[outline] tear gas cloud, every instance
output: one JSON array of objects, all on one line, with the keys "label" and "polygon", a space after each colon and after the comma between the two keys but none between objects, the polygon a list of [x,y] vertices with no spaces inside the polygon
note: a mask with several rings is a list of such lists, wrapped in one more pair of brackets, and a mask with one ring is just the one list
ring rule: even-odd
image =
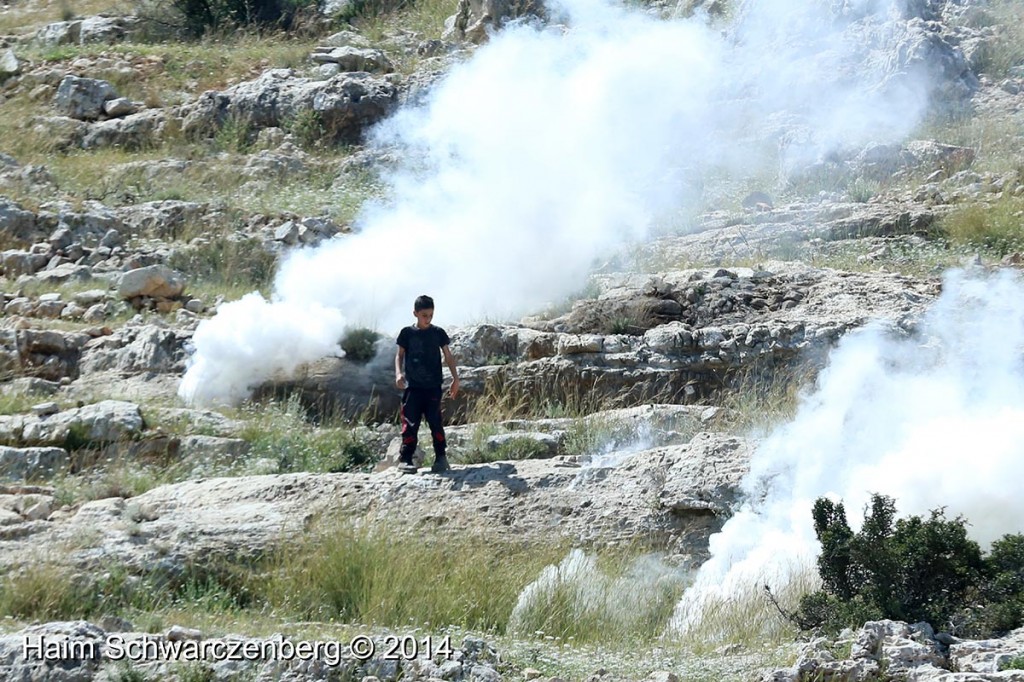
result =
[{"label": "tear gas cloud", "polygon": [[677,608],[673,624],[685,631],[698,624],[708,605],[766,582],[781,590],[792,577],[791,568],[811,565],[820,548],[814,535],[810,507],[821,495],[844,501],[851,524],[858,525],[873,492],[895,497],[899,515],[922,514],[943,506],[948,516],[963,515],[969,522],[968,534],[984,546],[1002,535],[1024,531],[1024,499],[1020,494],[1020,481],[1024,479],[1024,280],[1008,271],[987,278],[972,278],[959,271],[947,274],[942,295],[928,311],[913,338],[902,338],[876,325],[845,336],[820,375],[814,391],[803,398],[795,419],[774,431],[757,450],[743,488],[747,502],[710,541],[712,558],[700,568],[695,582]]},{"label": "tear gas cloud", "polygon": [[337,351],[329,341],[349,326],[372,324],[389,333],[409,321],[412,300],[424,291],[436,297],[441,326],[522,315],[579,290],[597,260],[649,236],[651,230],[697,202],[706,173],[755,175],[800,165],[839,147],[901,139],[917,121],[926,104],[926,82],[915,74],[895,73],[878,54],[885,46],[886,3],[847,2],[837,15],[824,0],[760,0],[742,5],[732,26],[725,32],[700,17],[667,21],[597,0],[568,0],[553,8],[565,25],[540,27],[523,24],[507,28],[440,80],[423,103],[403,109],[375,130],[371,144],[399,151],[403,163],[387,175],[388,201],[366,206],[357,220],[357,232],[316,248],[294,250],[277,272],[271,301],[250,300],[224,305],[214,318],[202,322],[195,338],[195,357],[179,391],[191,403],[234,402],[272,374]]}]

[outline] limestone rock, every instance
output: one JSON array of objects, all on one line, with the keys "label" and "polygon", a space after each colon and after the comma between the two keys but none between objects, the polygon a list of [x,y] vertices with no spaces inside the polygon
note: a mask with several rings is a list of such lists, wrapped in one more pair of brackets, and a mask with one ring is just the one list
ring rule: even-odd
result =
[{"label": "limestone rock", "polygon": [[[708,536],[724,523],[725,490],[738,488],[750,452],[747,448],[720,449],[711,444],[716,437],[708,434],[702,444],[672,446],[624,454],[618,463],[573,464],[560,458],[459,466],[443,477],[401,475],[391,469],[372,474],[289,474],[196,480],[158,487],[132,499],[131,504],[143,521],[140,534],[130,537],[123,524],[124,502],[104,501],[85,504],[76,516],[8,541],[0,560],[1,565],[20,564],[28,554],[20,547],[45,547],[81,530],[85,523],[103,538],[103,552],[108,558],[136,566],[195,558],[259,553],[301,530],[310,519],[344,510],[346,515],[372,524],[384,520],[411,533],[423,532],[424,524],[447,527],[452,533],[464,528],[499,536],[555,532],[576,542],[627,540],[641,532],[683,552],[702,552]],[[133,416],[133,428],[107,428],[93,437],[126,439],[139,431],[141,420]],[[134,406],[122,404],[125,417],[138,414]],[[675,480],[683,474],[701,488]]]},{"label": "limestone rock", "polygon": [[198,101],[183,108],[184,119],[182,129],[185,135],[203,137],[211,135],[230,118],[243,121],[253,128],[280,127],[301,112],[315,111],[322,126],[340,142],[359,142],[364,129],[388,115],[397,106],[397,89],[389,82],[361,72],[341,74],[325,81],[297,77],[289,69],[271,69],[255,80],[241,83],[223,92],[211,91],[203,94]]},{"label": "limestone rock", "polygon": [[35,214],[0,196],[0,229],[8,240],[12,240],[21,246],[27,246],[36,241],[45,227],[40,225]]},{"label": "limestone rock", "polygon": [[528,0],[524,2],[513,2],[509,0],[460,0],[456,9],[456,13],[447,19],[445,23],[446,29],[444,37],[479,43],[485,42],[488,37],[488,31],[499,29],[510,20],[530,15],[544,17],[546,13],[543,3],[538,0]]},{"label": "limestone rock", "polygon": [[64,470],[69,466],[70,460],[67,452],[61,448],[47,447],[14,448],[0,445],[0,478],[10,481],[42,480],[50,477]]},{"label": "limestone rock", "polygon": [[[949,650],[950,663],[953,669],[966,673],[992,674],[1001,670],[1010,660],[1024,655],[1024,628],[1019,628],[1003,638],[973,641],[961,641],[950,645]],[[1024,671],[1016,671],[1019,676],[1024,680]]]},{"label": "limestone rock", "polygon": [[79,443],[105,444],[134,439],[141,434],[144,424],[138,405],[121,401],[106,400],[94,404],[61,412],[46,418],[24,418],[20,441],[28,445],[63,445],[70,440]]},{"label": "limestone rock", "polygon": [[127,98],[120,97],[115,99],[108,100],[104,103],[103,110],[107,117],[116,118],[128,115],[137,112],[137,107],[134,102]]},{"label": "limestone rock", "polygon": [[96,120],[103,114],[105,102],[117,98],[117,94],[111,84],[106,81],[79,77],[68,75],[61,81],[54,99],[54,108],[62,115],[81,120]]},{"label": "limestone rock", "polygon": [[368,72],[389,73],[394,71],[394,64],[381,50],[361,48],[350,46],[344,46],[335,48],[322,52],[316,52],[311,56],[314,62],[322,64],[338,64],[342,71],[353,72],[364,71]]},{"label": "limestone rock", "polygon": [[126,300],[141,296],[168,298],[175,298],[184,292],[185,282],[181,274],[164,265],[153,265],[125,272],[121,277],[118,284],[118,294],[121,299]]},{"label": "limestone rock", "polygon": [[0,53],[0,83],[8,77],[18,75],[21,71],[21,64],[12,50],[8,49]]},{"label": "limestone rock", "polygon": [[85,149],[116,147],[135,149],[159,143],[168,123],[167,113],[159,109],[148,110],[134,113],[135,104],[122,99],[110,100],[111,108],[107,115],[117,118],[93,124],[82,138],[80,146]]},{"label": "limestone rock", "polygon": [[0,371],[6,371],[16,375],[27,375],[42,379],[58,381],[65,377],[74,378],[78,376],[78,365],[82,350],[87,340],[86,335],[48,330],[22,329],[0,329]]},{"label": "limestone rock", "polygon": [[125,40],[137,26],[139,20],[133,16],[92,16],[82,19],[79,34],[79,43],[84,44],[111,44]]},{"label": "limestone rock", "polygon": [[81,362],[82,374],[90,374],[115,369],[121,372],[134,374],[175,373],[183,371],[186,358],[184,346],[190,335],[176,330],[147,325],[143,327],[126,329],[113,337],[106,337],[98,342],[87,346]]},{"label": "limestone rock", "polygon": [[47,25],[37,31],[35,36],[35,40],[38,44],[49,47],[53,47],[62,45],[79,44],[81,36],[82,20],[73,20],[71,21],[55,22]]}]

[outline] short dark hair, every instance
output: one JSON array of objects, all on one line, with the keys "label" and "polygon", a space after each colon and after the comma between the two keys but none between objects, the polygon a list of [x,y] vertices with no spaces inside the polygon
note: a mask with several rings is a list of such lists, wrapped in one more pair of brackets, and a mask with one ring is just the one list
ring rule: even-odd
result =
[{"label": "short dark hair", "polygon": [[432,309],[435,307],[433,299],[427,295],[421,295],[414,301],[414,311],[417,312],[428,309]]}]

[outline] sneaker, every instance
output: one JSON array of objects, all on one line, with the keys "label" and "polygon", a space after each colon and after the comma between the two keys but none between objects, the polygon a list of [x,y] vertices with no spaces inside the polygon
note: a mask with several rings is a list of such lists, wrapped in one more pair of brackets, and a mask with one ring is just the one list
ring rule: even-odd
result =
[{"label": "sneaker", "polygon": [[431,473],[444,473],[450,471],[450,466],[446,457],[442,455],[435,458],[435,460],[431,468]]}]

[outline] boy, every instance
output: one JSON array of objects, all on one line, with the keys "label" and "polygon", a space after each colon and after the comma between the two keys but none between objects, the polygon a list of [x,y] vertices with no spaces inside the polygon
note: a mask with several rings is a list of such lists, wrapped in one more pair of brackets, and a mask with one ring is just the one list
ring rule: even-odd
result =
[{"label": "boy", "polygon": [[398,349],[395,357],[396,387],[404,391],[402,403],[402,443],[398,468],[405,474],[417,471],[412,459],[417,445],[417,435],[421,418],[425,416],[431,431],[435,459],[431,469],[432,474],[449,471],[441,412],[442,383],[441,354],[453,377],[450,392],[453,399],[458,395],[459,379],[455,362],[449,348],[449,337],[443,329],[432,325],[434,302],[431,297],[424,295],[415,299],[413,312],[417,324],[402,329],[397,340]]}]

